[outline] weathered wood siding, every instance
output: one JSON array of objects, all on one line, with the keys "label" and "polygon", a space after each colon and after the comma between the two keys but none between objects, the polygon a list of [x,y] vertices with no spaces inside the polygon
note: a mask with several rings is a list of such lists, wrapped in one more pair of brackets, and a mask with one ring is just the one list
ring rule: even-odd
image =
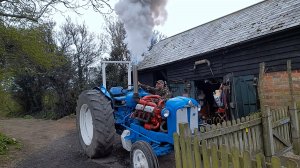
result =
[{"label": "weathered wood siding", "polygon": [[142,84],[152,85],[154,84],[154,80],[153,76],[154,78],[153,72],[138,72],[138,78],[139,82],[144,83]]},{"label": "weathered wood siding", "polygon": [[[198,65],[195,71],[193,70],[194,62],[203,59],[208,59],[211,63],[212,69],[215,77],[222,77],[229,73],[234,73],[235,76],[254,75],[258,76],[259,70],[259,63],[264,62],[267,64],[266,68],[267,72],[281,71],[286,70],[286,60],[291,58],[293,69],[300,69],[300,26],[292,29],[284,31],[239,44],[226,48],[213,51],[209,53],[192,57],[186,60],[177,61],[170,64],[149,69],[140,70],[141,75],[139,75],[141,80],[143,80],[150,74],[159,69],[166,69],[169,81],[172,80],[199,80],[213,77],[207,65]],[[151,84],[154,81],[147,81]]]}]

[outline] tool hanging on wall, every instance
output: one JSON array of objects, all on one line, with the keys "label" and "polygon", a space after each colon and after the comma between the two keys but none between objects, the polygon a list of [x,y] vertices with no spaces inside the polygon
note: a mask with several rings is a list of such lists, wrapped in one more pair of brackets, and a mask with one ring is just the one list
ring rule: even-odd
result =
[{"label": "tool hanging on wall", "polygon": [[205,64],[205,62],[208,66],[213,77],[214,77],[214,74],[212,70],[210,61],[206,59],[202,59],[204,60],[195,61],[193,70],[195,70],[197,66],[198,65]]}]

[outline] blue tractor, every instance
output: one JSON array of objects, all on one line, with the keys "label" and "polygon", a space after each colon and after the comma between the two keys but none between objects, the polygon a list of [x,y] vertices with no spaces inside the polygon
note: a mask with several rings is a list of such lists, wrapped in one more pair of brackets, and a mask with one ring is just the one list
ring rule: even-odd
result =
[{"label": "blue tractor", "polygon": [[[140,167],[155,168],[159,167],[157,156],[161,156],[170,153],[173,149],[173,132],[179,132],[179,123],[183,122],[188,123],[192,132],[198,127],[199,120],[198,116],[199,106],[195,99],[184,97],[177,97],[166,100],[157,95],[152,95],[137,87],[137,75],[136,66],[133,66],[133,78],[134,88],[123,89],[122,87],[113,87],[108,91],[105,87],[105,65],[108,63],[121,63],[116,61],[114,62],[102,62],[103,85],[92,90],[88,90],[81,93],[77,102],[77,126],[80,142],[85,152],[89,157],[94,158],[106,156],[111,153],[113,146],[115,133],[120,134],[123,148],[130,152],[131,167],[138,168]],[[127,81],[131,81],[130,73]],[[128,66],[130,69],[130,62],[124,62],[129,64]]]}]

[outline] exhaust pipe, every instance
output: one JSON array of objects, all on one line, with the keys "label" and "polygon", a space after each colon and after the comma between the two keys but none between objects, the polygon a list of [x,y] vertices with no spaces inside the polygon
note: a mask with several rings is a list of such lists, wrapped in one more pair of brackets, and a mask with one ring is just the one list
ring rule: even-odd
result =
[{"label": "exhaust pipe", "polygon": [[133,77],[133,87],[134,91],[133,89],[134,93],[133,98],[137,101],[139,101],[138,88],[138,78],[137,65],[132,65]]}]

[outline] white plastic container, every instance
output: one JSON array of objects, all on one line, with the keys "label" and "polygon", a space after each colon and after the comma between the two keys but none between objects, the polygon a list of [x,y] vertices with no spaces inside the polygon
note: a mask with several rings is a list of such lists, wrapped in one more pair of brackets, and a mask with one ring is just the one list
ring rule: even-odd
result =
[{"label": "white plastic container", "polygon": [[121,136],[121,140],[123,148],[128,151],[131,151],[132,143],[130,140],[126,140],[125,137],[130,135],[130,131],[128,130],[124,130]]}]

